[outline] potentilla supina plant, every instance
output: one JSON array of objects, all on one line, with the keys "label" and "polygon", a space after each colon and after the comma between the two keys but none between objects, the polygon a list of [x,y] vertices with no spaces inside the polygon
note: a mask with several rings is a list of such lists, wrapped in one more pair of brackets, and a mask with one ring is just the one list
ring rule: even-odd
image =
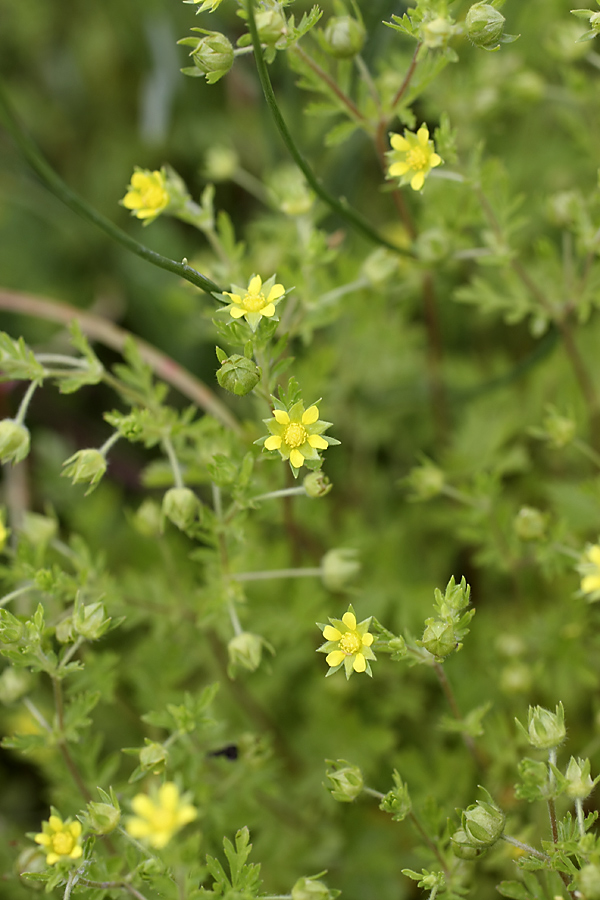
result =
[{"label": "potentilla supina plant", "polygon": [[311,468],[317,468],[321,461],[319,451],[341,442],[322,433],[333,424],[319,419],[318,401],[305,410],[303,401],[299,400],[286,409],[280,401],[273,397],[274,406],[272,418],[263,420],[271,435],[261,438],[255,443],[262,443],[266,451],[278,451],[282,458],[289,461],[295,478],[304,464]]},{"label": "potentilla supina plant", "polygon": [[137,794],[132,800],[131,805],[136,815],[129,818],[126,824],[126,830],[133,838],[140,839],[156,849],[162,849],[180,829],[197,818],[198,811],[189,801],[189,794],[180,795],[178,786],[173,782],[166,782],[149,796],[145,794]]},{"label": "potentilla supina plant", "polygon": [[399,185],[409,184],[414,191],[420,191],[423,187],[426,178],[432,169],[442,164],[443,160],[435,151],[434,141],[430,140],[428,127],[423,124],[416,133],[405,130],[403,136],[396,133],[390,133],[390,142],[393,149],[385,153],[390,161],[388,172],[389,178],[400,178]]},{"label": "potentilla supina plant", "polygon": [[352,605],[343,616],[341,620],[329,617],[329,625],[318,624],[326,641],[317,651],[327,654],[326,661],[330,667],[327,676],[334,675],[343,665],[347,680],[355,672],[360,673],[365,672],[372,677],[372,673],[369,661],[377,659],[371,647],[375,637],[369,631],[372,616],[358,623]]},{"label": "potentilla supina plant", "polygon": [[59,862],[68,862],[76,860],[82,856],[83,850],[81,843],[82,827],[80,822],[69,819],[63,820],[54,810],[48,820],[42,823],[42,832],[34,835],[34,839],[42,848],[46,854],[46,863],[52,866]]},{"label": "potentilla supina plant", "polygon": [[252,331],[256,331],[262,317],[271,318],[275,317],[277,305],[286,293],[284,286],[275,282],[276,276],[272,276],[263,284],[261,277],[255,274],[251,277],[247,289],[232,284],[232,291],[223,293],[215,296],[224,302],[229,302],[224,298],[229,298],[230,302],[220,311],[229,313],[234,320],[245,318]]}]

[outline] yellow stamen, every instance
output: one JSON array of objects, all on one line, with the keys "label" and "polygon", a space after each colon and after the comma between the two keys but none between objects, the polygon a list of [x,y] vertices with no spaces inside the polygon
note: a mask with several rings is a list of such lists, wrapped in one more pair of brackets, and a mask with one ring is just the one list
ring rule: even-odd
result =
[{"label": "yellow stamen", "polygon": [[339,642],[340,648],[345,654],[350,655],[357,653],[361,647],[362,644],[360,636],[356,633],[346,632],[341,638]]},{"label": "yellow stamen", "polygon": [[296,448],[302,446],[305,442],[307,438],[307,433],[305,428],[300,423],[291,423],[286,429],[284,433],[284,441],[289,447]]}]

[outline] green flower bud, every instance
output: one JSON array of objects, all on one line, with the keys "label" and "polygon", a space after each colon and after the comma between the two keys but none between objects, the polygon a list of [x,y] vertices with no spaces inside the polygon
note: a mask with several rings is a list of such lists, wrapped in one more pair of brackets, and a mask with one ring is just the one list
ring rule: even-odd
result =
[{"label": "green flower bud", "polygon": [[36,513],[30,511],[26,511],[23,517],[23,521],[20,530],[21,535],[34,546],[46,546],[52,539],[56,537],[58,527],[56,519]]},{"label": "green flower bud", "polygon": [[525,506],[521,508],[519,512],[513,521],[513,525],[516,535],[523,541],[532,541],[541,540],[545,535],[547,523],[547,516],[535,508]]},{"label": "green flower bud", "polygon": [[590,773],[590,759],[576,759],[571,756],[566,772],[566,793],[569,798],[575,800],[577,799],[582,800],[589,796],[599,778],[592,780]]},{"label": "green flower bud", "polygon": [[442,659],[448,656],[459,647],[459,643],[456,638],[453,624],[436,619],[430,618],[425,621],[425,628],[422,639],[416,642],[419,646],[422,646],[438,659]]},{"label": "green flower bud", "polygon": [[265,643],[263,638],[259,635],[248,632],[242,632],[231,639],[228,643],[228,650],[230,665],[233,668],[239,666],[251,672],[257,671],[261,663],[263,647]]},{"label": "green flower bud", "polygon": [[93,603],[86,605],[78,599],[76,599],[73,617],[73,628],[75,632],[84,638],[89,641],[97,640],[109,629],[111,618],[107,617],[104,605],[100,602]]},{"label": "green flower bud", "polygon": [[68,643],[72,642],[76,639],[74,633],[72,616],[68,616],[57,623],[55,631],[56,639],[61,643]]},{"label": "green flower bud", "polygon": [[255,13],[255,18],[258,34],[262,44],[273,45],[287,34],[287,23],[284,15],[278,10],[273,9],[271,10],[265,10]]},{"label": "green flower bud", "polygon": [[0,702],[8,705],[19,699],[30,690],[32,680],[28,671],[21,668],[18,669],[12,666],[5,668],[0,676]]},{"label": "green flower bud", "polygon": [[87,830],[99,835],[107,834],[114,830],[120,822],[121,816],[121,812],[119,808],[108,803],[98,802],[90,802],[87,807],[86,814],[86,826]]},{"label": "green flower bud", "polygon": [[529,692],[532,686],[533,678],[532,670],[527,664],[517,661],[513,661],[502,668],[500,675],[500,687],[503,692],[507,694],[512,694],[525,693]]},{"label": "green flower bud", "polygon": [[14,464],[21,461],[28,455],[30,447],[30,437],[29,430],[22,424],[13,419],[5,419],[0,421],[0,462],[4,464],[10,462]]},{"label": "green flower bud", "polygon": [[394,770],[393,776],[395,784],[394,788],[389,791],[381,801],[379,807],[382,810],[392,815],[393,821],[402,821],[411,812],[412,804],[407,785],[404,784],[398,772]]},{"label": "green flower bud", "polygon": [[77,452],[63,463],[63,472],[60,474],[71,478],[73,484],[80,483],[88,483],[91,485],[86,493],[87,495],[94,489],[105,473],[107,468],[106,460],[103,454],[97,449],[84,449]]},{"label": "green flower bud", "polygon": [[353,549],[335,548],[326,553],[321,561],[321,575],[324,586],[333,591],[339,591],[343,589],[357,577],[361,567],[357,551]]},{"label": "green flower bud", "polygon": [[163,516],[169,519],[175,526],[181,530],[185,530],[191,526],[196,520],[201,506],[200,501],[194,492],[190,489],[185,487],[179,488],[174,487],[168,490],[163,497],[162,508],[162,512]]},{"label": "green flower bud", "polygon": [[314,194],[310,189],[303,174],[295,164],[278,166],[269,179],[268,186],[279,209],[289,216],[299,216],[309,212],[314,202]]},{"label": "green flower bud", "polygon": [[462,828],[468,840],[475,847],[485,848],[493,845],[501,836],[504,830],[505,816],[501,809],[494,803],[490,795],[484,791],[490,802],[480,801],[464,810],[461,817]]},{"label": "green flower bud", "polygon": [[566,736],[566,731],[564,723],[564,710],[561,702],[556,706],[556,712],[552,713],[548,710],[539,706],[535,707],[529,707],[527,736],[531,745],[538,749],[549,750],[558,747],[564,740]]},{"label": "green flower bud", "polygon": [[505,18],[495,7],[488,3],[478,1],[468,11],[465,22],[467,35],[473,44],[484,49],[496,49],[498,42],[503,34]]},{"label": "green flower bud", "polygon": [[206,179],[211,182],[217,182],[229,180],[235,173],[239,165],[239,161],[237,153],[232,148],[220,145],[211,147],[207,150],[205,158],[204,171],[203,173]]},{"label": "green flower bud", "polygon": [[600,900],[600,866],[593,864],[588,864],[583,866],[575,876],[575,880],[577,888],[584,900]]},{"label": "green flower bud", "polygon": [[160,534],[162,517],[160,506],[153,500],[146,498],[138,508],[131,520],[133,525],[137,532],[145,537],[155,538]]},{"label": "green flower bud", "polygon": [[360,53],[365,41],[366,32],[363,24],[349,15],[330,18],[323,33],[321,43],[324,50],[332,56],[338,59],[349,59]]},{"label": "green flower bud", "polygon": [[345,760],[336,760],[338,761],[326,760],[331,768],[327,769],[326,774],[329,782],[326,786],[332,797],[340,802],[351,802],[355,800],[362,791],[364,786],[363,777],[360,768],[351,764]]},{"label": "green flower bud", "polygon": [[429,460],[424,458],[421,465],[412,469],[406,479],[405,483],[409,486],[413,493],[412,499],[417,500],[427,500],[440,494],[445,484],[445,479],[444,472]]},{"label": "green flower bud", "polygon": [[184,74],[194,77],[204,76],[209,84],[215,83],[230,70],[234,62],[234,51],[231,43],[226,36],[218,32],[207,31],[200,28],[192,28],[191,30],[206,35],[200,39],[191,37],[182,39],[177,43],[193,47],[190,55],[195,67],[188,67],[181,70]]},{"label": "green flower bud", "polygon": [[234,353],[231,357],[222,360],[222,364],[216,375],[219,385],[237,396],[244,396],[254,389],[261,377],[261,370],[253,360]]},{"label": "green flower bud", "polygon": [[168,758],[168,750],[161,744],[157,742],[151,742],[146,739],[146,744],[139,752],[140,765],[143,770],[150,770],[155,774],[160,774],[165,768]]},{"label": "green flower bud", "polygon": [[421,39],[424,44],[431,49],[444,48],[446,47],[456,28],[451,21],[441,16],[439,16],[431,20],[423,22],[420,29]]},{"label": "green flower bud", "polygon": [[5,643],[15,643],[21,640],[25,635],[26,630],[24,624],[7,610],[0,607],[0,642]]},{"label": "green flower bud", "polygon": [[307,495],[313,499],[322,497],[329,493],[333,486],[328,477],[324,475],[321,471],[315,471],[306,476],[303,480],[303,487]]},{"label": "green flower bud", "polygon": [[292,886],[291,895],[292,900],[332,900],[339,895],[340,891],[330,891],[324,883],[318,880],[318,876],[302,877]]},{"label": "green flower bud", "polygon": [[475,846],[461,827],[451,836],[451,844],[454,855],[461,859],[468,860],[472,860],[478,857],[483,852],[483,848],[479,846]]}]

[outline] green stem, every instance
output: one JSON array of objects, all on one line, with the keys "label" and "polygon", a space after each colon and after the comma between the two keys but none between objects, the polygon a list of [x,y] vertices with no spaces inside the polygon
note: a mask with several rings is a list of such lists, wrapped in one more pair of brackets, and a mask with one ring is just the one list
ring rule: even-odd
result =
[{"label": "green stem", "polygon": [[23,703],[33,717],[47,732],[51,733],[52,728],[43,715],[28,697],[23,697]]},{"label": "green stem", "polygon": [[537,850],[533,847],[513,837],[504,834],[500,837],[506,842],[534,856],[547,862],[551,862],[551,858],[547,855]]},{"label": "green stem", "polygon": [[418,55],[422,45],[419,41],[415,48],[412,59],[404,79],[401,85],[393,99],[390,107],[393,112],[397,105],[403,97],[409,86],[415,71],[418,60]]},{"label": "green stem", "polygon": [[173,473],[174,483],[176,488],[180,489],[185,487],[180,467],[170,437],[166,436],[161,440],[167,456]]},{"label": "green stem", "polygon": [[297,146],[290,132],[278,106],[263,55],[254,15],[253,0],[247,0],[248,22],[254,48],[254,54],[258,74],[266,101],[276,126],[288,151],[304,175],[307,181],[317,195],[335,212],[352,225],[371,241],[386,247],[396,253],[407,255],[412,255],[384,238],[355,210],[345,201],[337,199],[322,186]]},{"label": "green stem", "polygon": [[26,392],[23,397],[20,404],[19,409],[15,418],[15,422],[20,425],[22,425],[24,421],[28,408],[34,393],[39,385],[39,381],[32,381],[28,387]]},{"label": "green stem", "polygon": [[220,287],[184,262],[179,262],[163,256],[138,242],[95,209],[69,187],[54,170],[43,156],[34,141],[21,125],[12,109],[2,84],[0,82],[0,119],[32,168],[51,192],[73,211],[99,228],[130,251],[152,264],[183,278],[208,294],[221,291]]},{"label": "green stem", "polygon": [[99,449],[99,451],[104,457],[108,453],[111,448],[122,436],[119,432],[114,432],[104,443]]},{"label": "green stem", "polygon": [[258,581],[282,578],[319,577],[323,574],[321,567],[308,567],[306,568],[294,568],[275,570],[270,570],[233,574],[231,576],[232,580],[243,582],[244,581]]},{"label": "green stem", "polygon": [[[458,722],[462,722],[462,718],[458,704],[455,696],[442,664],[435,661],[433,667],[436,673],[444,694],[447,700],[454,717]],[[481,769],[485,768],[483,759],[471,735],[463,731],[461,734],[465,745],[477,766]]]},{"label": "green stem", "polygon": [[374,789],[370,788],[366,786],[363,786],[363,792],[370,796],[372,796],[381,801],[385,798],[385,794],[382,793]]},{"label": "green stem", "polygon": [[112,882],[108,881],[104,882],[93,881],[82,877],[80,877],[77,882],[84,886],[102,890],[120,889],[126,891],[137,900],[147,900],[147,898],[131,885],[125,882]]},{"label": "green stem", "polygon": [[256,502],[266,500],[298,495],[302,495],[307,496],[304,487],[291,487],[265,493],[251,498],[251,502]]},{"label": "green stem", "polygon": [[576,798],[575,801],[576,814],[577,818],[578,826],[581,837],[583,837],[585,833],[584,814],[583,810],[583,806],[581,798]]},{"label": "green stem", "polygon": [[47,363],[52,364],[52,363],[60,365],[71,366],[84,369],[88,369],[88,361],[84,359],[63,354],[45,353],[35,354],[35,359],[43,365]]},{"label": "green stem", "polygon": [[438,861],[442,868],[446,879],[449,880],[450,874],[448,867],[439,849],[431,839],[425,830],[415,813],[411,809],[409,816],[414,825]]},{"label": "green stem", "polygon": [[92,797],[71,755],[64,736],[64,706],[60,679],[54,676],[50,676],[51,678],[55,703],[56,717],[58,737],[57,745],[63,757],[64,762],[80,792],[86,802],[90,802]]},{"label": "green stem", "polygon": [[364,116],[349,97],[341,90],[337,84],[299,44],[295,44],[294,51],[317,75],[326,86],[331,93],[339,100],[346,109],[353,120],[358,124],[366,124],[366,120]]},{"label": "green stem", "polygon": [[0,608],[4,607],[8,603],[13,599],[31,590],[35,586],[33,582],[31,582],[3,596],[0,600]]}]

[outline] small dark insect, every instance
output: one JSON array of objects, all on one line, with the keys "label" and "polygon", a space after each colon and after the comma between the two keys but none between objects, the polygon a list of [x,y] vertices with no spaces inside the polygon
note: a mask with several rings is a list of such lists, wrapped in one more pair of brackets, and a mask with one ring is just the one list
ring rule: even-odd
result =
[{"label": "small dark insect", "polygon": [[215,751],[209,752],[207,755],[211,757],[223,756],[232,761],[238,759],[239,753],[237,745],[233,744],[229,744]]}]

